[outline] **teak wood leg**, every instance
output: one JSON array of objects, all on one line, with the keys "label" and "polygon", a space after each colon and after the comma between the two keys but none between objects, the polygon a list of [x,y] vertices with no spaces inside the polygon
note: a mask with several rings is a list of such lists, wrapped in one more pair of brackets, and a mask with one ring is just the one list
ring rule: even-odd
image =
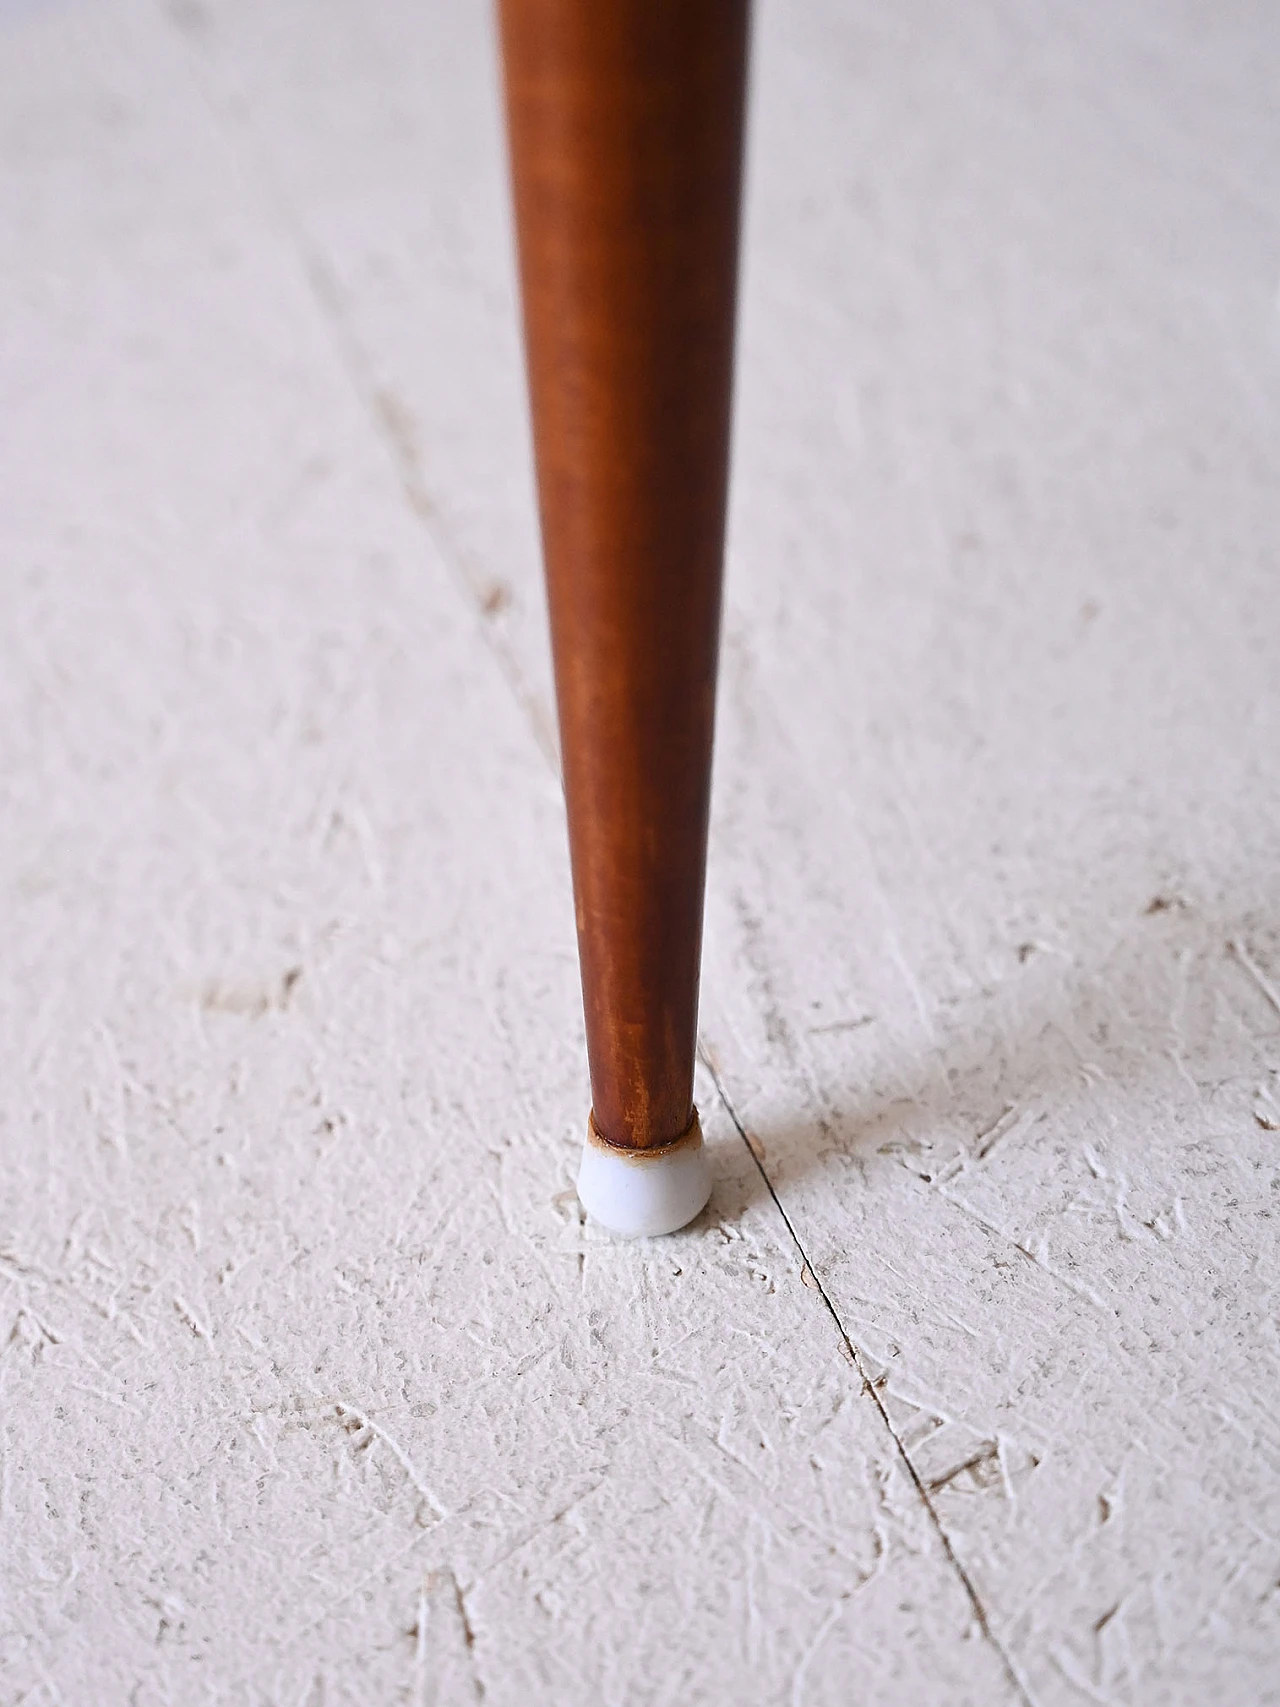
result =
[{"label": "teak wood leg", "polygon": [[499,0],[528,367],[593,1103],[581,1188],[587,1207],[619,1232],[658,1232],[682,1224],[701,1208],[710,1187],[692,1097],[728,456],[748,18],[748,0]]}]

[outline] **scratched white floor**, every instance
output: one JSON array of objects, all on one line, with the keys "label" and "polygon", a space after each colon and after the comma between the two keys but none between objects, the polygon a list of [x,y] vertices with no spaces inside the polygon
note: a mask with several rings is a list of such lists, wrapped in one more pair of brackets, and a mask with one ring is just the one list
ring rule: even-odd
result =
[{"label": "scratched white floor", "polygon": [[1242,2],[765,0],[758,14],[739,414],[699,1092],[720,1178],[709,1213],[672,1241],[618,1247],[581,1225],[570,1187],[586,1101],[488,10],[469,0],[2,0],[0,14],[0,1704],[665,1703],[1123,1704],[1280,1701],[1280,510],[1280,11]]}]

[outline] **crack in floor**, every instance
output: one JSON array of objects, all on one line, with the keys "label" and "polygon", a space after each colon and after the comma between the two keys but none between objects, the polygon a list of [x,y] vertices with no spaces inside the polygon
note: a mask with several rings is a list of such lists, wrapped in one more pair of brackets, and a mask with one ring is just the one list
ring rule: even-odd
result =
[{"label": "crack in floor", "polygon": [[372,431],[388,457],[406,503],[469,612],[477,621],[481,641],[494,659],[553,774],[560,779],[556,737],[514,650],[503,644],[490,619],[508,602],[507,590],[476,584],[463,565],[463,555],[450,535],[424,478],[405,407],[378,379],[375,365],[344,309],[341,284],[320,244],[314,241],[276,174],[269,167],[249,113],[230,113],[201,61],[201,51],[175,11],[160,0],[160,16],[184,38],[192,79],[228,148],[241,160],[293,250],[307,292],[315,306],[340,367]]},{"label": "crack in floor", "polygon": [[706,1049],[699,1045],[699,1054],[712,1079],[718,1095],[787,1230],[797,1252],[839,1334],[853,1366],[875,1406],[934,1529],[945,1556],[964,1589],[980,1629],[998,1656],[1007,1678],[1025,1707],[1036,1705],[1005,1648],[995,1634],[974,1583],[957,1554],[925,1483],[921,1478],[879,1392],[869,1375],[859,1346],[852,1339],[837,1310],[749,1136]]}]

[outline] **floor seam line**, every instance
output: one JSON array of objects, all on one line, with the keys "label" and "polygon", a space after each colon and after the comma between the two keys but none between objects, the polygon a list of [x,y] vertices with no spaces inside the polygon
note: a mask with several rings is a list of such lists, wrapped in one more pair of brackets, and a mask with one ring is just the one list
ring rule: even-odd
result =
[{"label": "floor seam line", "polygon": [[959,1558],[938,1513],[897,1429],[892,1423],[882,1397],[867,1373],[861,1352],[845,1326],[816,1268],[809,1258],[793,1222],[751,1141],[706,1048],[699,1044],[699,1053],[715,1086],[718,1095],[771,1198],[804,1265],[850,1357],[865,1391],[870,1395],[937,1536],[945,1556],[964,1589],[982,1633],[996,1653],[1011,1684],[1026,1707],[1036,1707],[1031,1694],[994,1631],[972,1579]]},{"label": "floor seam line", "polygon": [[326,259],[308,242],[300,222],[290,219],[290,230],[307,283],[330,335],[331,342],[369,426],[382,445],[401,488],[404,501],[441,562],[474,623],[483,648],[492,656],[539,750],[558,779],[559,769],[549,735],[537,713],[534,695],[512,653],[499,644],[481,609],[481,596],[461,565],[461,556],[444,525],[431,519],[437,510],[422,479],[416,460],[403,448],[376,403],[377,389],[371,364],[358,337],[341,308],[339,289]]},{"label": "floor seam line", "polygon": [[[240,157],[279,222],[310,297],[328,335],[329,344],[369,428],[387,456],[404,501],[441,564],[472,619],[481,644],[495,662],[542,755],[559,781],[560,771],[553,736],[538,715],[534,693],[513,655],[498,642],[484,618],[481,596],[461,565],[460,554],[440,522],[431,520],[436,510],[413,455],[403,447],[377,402],[376,375],[362,343],[342,309],[340,288],[322,248],[311,241],[288,196],[263,158],[251,117],[246,112],[239,140],[200,60],[199,49],[182,41],[193,80],[228,147]],[[174,29],[172,17],[161,3],[158,8],[163,22]]]}]

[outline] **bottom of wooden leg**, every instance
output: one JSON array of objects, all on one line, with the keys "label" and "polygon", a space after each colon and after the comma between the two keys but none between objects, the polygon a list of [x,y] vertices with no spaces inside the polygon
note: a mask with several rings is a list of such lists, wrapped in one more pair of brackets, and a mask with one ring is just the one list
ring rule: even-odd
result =
[{"label": "bottom of wooden leg", "polygon": [[650,1150],[625,1149],[605,1141],[590,1120],[577,1185],[579,1199],[590,1217],[610,1231],[624,1237],[656,1236],[676,1231],[692,1220],[705,1206],[711,1191],[711,1173],[696,1110],[688,1130],[675,1141]]}]

